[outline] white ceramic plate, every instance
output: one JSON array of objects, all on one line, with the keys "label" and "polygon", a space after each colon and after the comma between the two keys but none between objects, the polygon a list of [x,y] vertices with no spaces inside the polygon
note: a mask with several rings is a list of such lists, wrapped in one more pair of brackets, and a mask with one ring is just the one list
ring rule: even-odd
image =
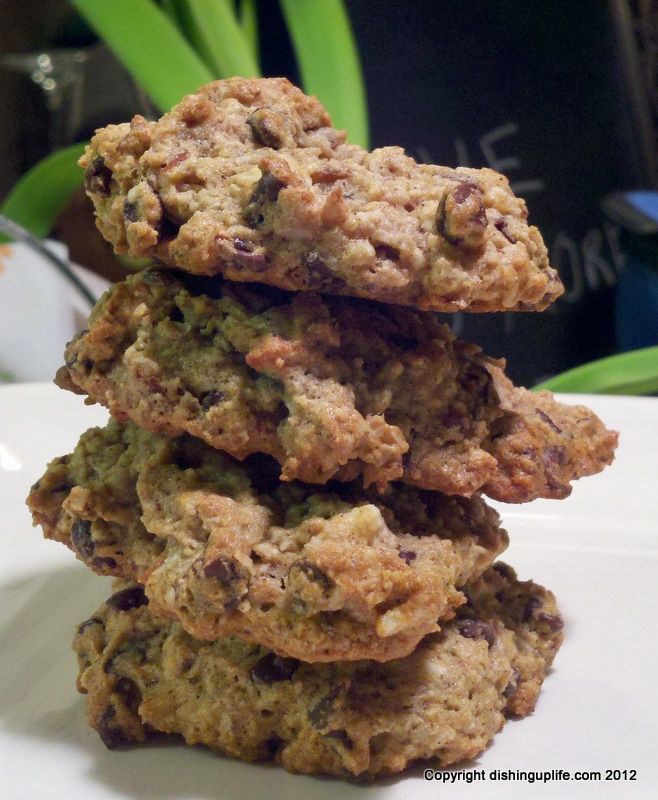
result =
[{"label": "white ceramic plate", "polygon": [[[388,798],[563,798],[567,797],[658,798],[658,639],[656,613],[658,566],[658,400],[584,397],[611,427],[621,430],[621,444],[615,464],[599,476],[579,482],[569,500],[500,507],[513,544],[505,556],[523,577],[532,577],[555,591],[566,619],[566,639],[531,718],[509,722],[485,753],[459,772],[458,782],[450,786],[424,780],[422,769],[367,787],[334,780],[292,776],[275,767],[248,765],[180,744],[143,746],[124,752],[109,752],[85,722],[83,698],[75,692],[75,660],[69,648],[75,624],[85,618],[109,593],[109,581],[90,574],[62,545],[46,541],[31,526],[23,498],[50,458],[69,451],[85,427],[105,421],[105,412],[51,386],[35,384],[0,387],[0,660],[0,800],[142,798],[146,800],[203,800],[267,798]],[[602,780],[537,782],[492,780],[491,770],[601,771]],[[635,771],[636,780],[604,780],[606,770]],[[484,770],[485,778],[466,783],[473,770]]]},{"label": "white ceramic plate", "polygon": [[[61,364],[66,342],[85,326],[90,309],[89,304],[45,258],[23,243],[0,245],[0,297],[2,301],[2,312],[0,316],[0,382],[48,381]],[[108,281],[87,269],[71,263],[71,269],[95,297],[99,297],[110,285]],[[67,247],[60,242],[47,241],[48,248],[62,258],[67,259]]]}]

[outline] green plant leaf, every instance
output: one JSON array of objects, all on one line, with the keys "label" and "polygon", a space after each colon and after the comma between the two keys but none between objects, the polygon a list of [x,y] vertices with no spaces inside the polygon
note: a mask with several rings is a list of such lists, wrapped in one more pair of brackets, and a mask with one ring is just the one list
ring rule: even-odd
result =
[{"label": "green plant leaf", "polygon": [[237,75],[244,77],[257,77],[260,73],[254,54],[238,22],[231,3],[227,0],[182,0],[192,24],[192,32],[194,44],[217,78],[225,78]]},{"label": "green plant leaf", "polygon": [[169,18],[177,27],[181,28],[181,15],[179,5],[175,0],[160,0],[160,5]]},{"label": "green plant leaf", "polygon": [[591,362],[562,373],[534,387],[536,391],[547,389],[554,392],[610,394],[621,395],[636,395],[649,394],[658,392],[658,346],[619,354]]},{"label": "green plant leaf", "polygon": [[239,19],[242,30],[246,40],[257,62],[258,60],[259,47],[258,24],[258,14],[255,0],[241,0],[239,7]]},{"label": "green plant leaf", "polygon": [[15,185],[0,207],[0,212],[29,230],[34,235],[43,238],[48,235],[55,221],[68,202],[73,191],[82,184],[83,174],[77,162],[84,151],[84,143],[64,148],[48,156],[26,172]]},{"label": "green plant leaf", "polygon": [[70,0],[90,25],[108,45],[161,111],[167,111],[186,94],[195,91],[199,86],[212,80],[213,76],[168,16],[151,0]]},{"label": "green plant leaf", "polygon": [[350,140],[368,148],[368,117],[363,78],[357,49],[347,13],[342,0],[323,0],[312,2],[305,0],[280,0],[285,19],[290,33],[299,65],[305,91],[317,95],[329,111],[336,126],[347,129]]}]

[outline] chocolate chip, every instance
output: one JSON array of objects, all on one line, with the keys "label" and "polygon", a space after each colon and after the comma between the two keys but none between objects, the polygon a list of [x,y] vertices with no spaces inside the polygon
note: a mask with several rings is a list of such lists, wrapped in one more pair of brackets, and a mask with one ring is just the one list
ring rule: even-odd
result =
[{"label": "chocolate chip", "polygon": [[481,190],[474,183],[464,182],[446,191],[439,203],[436,215],[436,224],[437,230],[450,244],[472,248],[479,247],[484,241],[487,223],[482,194]]},{"label": "chocolate chip", "polygon": [[334,708],[335,702],[341,690],[341,686],[335,686],[328,694],[323,697],[313,706],[308,710],[308,717],[309,721],[313,727],[319,730],[325,727],[328,723],[331,714]]},{"label": "chocolate chip", "polygon": [[549,627],[551,631],[556,632],[560,630],[564,627],[564,623],[561,617],[557,615],[549,614],[542,612],[537,615],[537,620],[545,624]]},{"label": "chocolate chip", "polygon": [[506,239],[511,243],[514,244],[518,241],[514,235],[510,233],[508,229],[506,220],[502,217],[494,222],[494,227],[501,232]]},{"label": "chocolate chip", "polygon": [[98,721],[97,730],[103,742],[108,749],[114,749],[131,743],[132,741],[125,731],[113,723],[116,713],[114,706],[108,706],[103,712]]},{"label": "chocolate chip", "polygon": [[563,466],[567,461],[567,457],[566,448],[562,445],[550,445],[543,450],[542,458],[544,465],[549,471],[559,466]]},{"label": "chocolate chip", "polygon": [[118,648],[105,663],[103,668],[105,673],[110,674],[114,673],[117,661],[126,659],[140,666],[144,664],[146,660],[146,651],[144,647],[132,641],[129,641]]},{"label": "chocolate chip", "polygon": [[488,390],[491,380],[489,374],[483,366],[471,362],[459,379],[459,383],[462,389],[471,396],[477,393],[485,394]]},{"label": "chocolate chip", "polygon": [[206,410],[221,403],[225,400],[225,394],[221,391],[217,390],[213,390],[201,394],[199,399],[201,407]]},{"label": "chocolate chip", "polygon": [[240,596],[236,595],[225,602],[223,607],[226,612],[231,612],[237,609],[242,602],[246,597],[247,593]]},{"label": "chocolate chip", "polygon": [[475,185],[467,182],[462,182],[453,192],[454,200],[456,204],[462,204],[472,196],[474,192],[479,191]]},{"label": "chocolate chip", "polygon": [[107,605],[119,611],[128,611],[148,604],[148,599],[145,594],[142,586],[134,586],[119,591],[112,595],[107,601]]},{"label": "chocolate chip", "polygon": [[89,628],[98,625],[104,627],[103,621],[101,619],[93,617],[86,620],[79,625],[77,629],[77,634],[79,635]]},{"label": "chocolate chip", "polygon": [[141,693],[135,682],[125,676],[121,676],[117,681],[114,690],[124,702],[126,706],[131,712],[136,714],[142,699]]},{"label": "chocolate chip", "polygon": [[254,247],[251,243],[235,236],[232,241],[234,251],[233,255],[228,256],[233,267],[243,267],[248,270],[259,272],[266,270],[268,266],[268,260],[265,254],[261,252],[253,252]]},{"label": "chocolate chip", "polygon": [[280,191],[284,187],[284,183],[269,172],[265,172],[259,180],[253,193],[245,209],[244,215],[248,225],[252,227],[256,228],[263,224],[265,207],[276,202]]},{"label": "chocolate chip", "polygon": [[509,682],[505,688],[502,693],[503,697],[508,698],[512,697],[516,692],[521,678],[520,673],[517,668],[514,667],[512,671],[512,675]]},{"label": "chocolate chip", "polygon": [[137,204],[129,201],[125,201],[123,207],[123,215],[125,223],[130,223],[138,221],[138,208]]},{"label": "chocolate chip", "polygon": [[295,569],[301,571],[308,579],[310,581],[318,583],[322,586],[324,590],[329,590],[333,585],[333,581],[316,565],[307,559],[302,559],[293,563],[289,571],[291,574]]},{"label": "chocolate chip", "polygon": [[246,253],[251,253],[253,249],[251,243],[245,241],[237,237],[233,238],[233,245],[236,251]]},{"label": "chocolate chip", "polygon": [[234,560],[221,557],[218,557],[204,566],[203,570],[205,577],[217,579],[222,585],[229,586],[241,579],[241,575],[236,562]]},{"label": "chocolate chip", "polygon": [[562,431],[554,422],[549,415],[537,407],[535,410],[539,417],[553,429],[556,433],[562,433]]},{"label": "chocolate chip", "polygon": [[[73,487],[73,483],[69,481],[64,481],[66,482],[61,483],[56,486],[52,487],[50,491],[53,493],[69,492]],[[39,488],[38,484],[31,488],[34,490]]]},{"label": "chocolate chip", "polygon": [[111,572],[116,569],[117,565],[116,560],[110,557],[94,557],[91,562],[91,566],[97,570],[101,571],[105,571],[107,570]]},{"label": "chocolate chip", "polygon": [[550,445],[544,449],[541,455],[547,487],[559,497],[566,497],[570,492],[570,486],[559,481],[559,468],[565,466],[568,461],[568,455],[565,447],[561,445]]},{"label": "chocolate chip", "polygon": [[286,132],[284,120],[278,113],[266,108],[261,108],[251,113],[247,119],[248,124],[256,141],[264,146],[279,149],[284,145]]},{"label": "chocolate chip", "polygon": [[508,580],[515,580],[516,574],[510,566],[503,562],[499,562],[493,565],[493,569],[497,572],[504,578]]},{"label": "chocolate chip", "polygon": [[285,745],[285,741],[275,733],[273,733],[263,742],[264,758],[270,760],[274,758],[281,748]]},{"label": "chocolate chip", "polygon": [[339,729],[335,730],[332,730],[325,734],[325,738],[331,738],[337,742],[346,749],[351,750],[353,749],[354,744],[350,737],[344,729]]},{"label": "chocolate chip", "polygon": [[258,253],[243,253],[232,259],[233,266],[237,265],[244,268],[252,272],[263,272],[267,270],[269,263],[267,258],[264,254]]},{"label": "chocolate chip", "polygon": [[400,550],[399,553],[400,558],[404,560],[407,565],[408,565],[417,558],[417,554],[414,550]]},{"label": "chocolate chip", "polygon": [[87,191],[91,193],[103,196],[109,196],[110,192],[110,185],[112,177],[112,173],[106,165],[102,157],[96,156],[92,161],[85,171],[84,178],[84,184]]},{"label": "chocolate chip", "polygon": [[339,291],[346,285],[344,280],[335,274],[329,269],[316,252],[310,252],[303,255],[301,260],[303,266],[306,271],[306,285],[308,289],[330,292],[328,293]]},{"label": "chocolate chip", "polygon": [[295,659],[281,657],[271,653],[259,660],[251,670],[251,678],[256,682],[271,684],[286,680],[290,680],[293,676],[300,663]]},{"label": "chocolate chip", "polygon": [[537,596],[533,596],[528,599],[523,608],[521,617],[523,622],[528,622],[533,617],[535,610],[543,605],[543,602],[541,598]]},{"label": "chocolate chip", "polygon": [[464,620],[458,626],[458,630],[460,634],[466,638],[478,639],[481,638],[485,639],[491,648],[495,640],[495,633],[493,628],[490,623],[482,620]]},{"label": "chocolate chip", "polygon": [[75,551],[84,558],[92,558],[95,549],[95,545],[92,539],[91,532],[91,521],[87,520],[77,519],[73,522],[71,529],[71,542]]}]

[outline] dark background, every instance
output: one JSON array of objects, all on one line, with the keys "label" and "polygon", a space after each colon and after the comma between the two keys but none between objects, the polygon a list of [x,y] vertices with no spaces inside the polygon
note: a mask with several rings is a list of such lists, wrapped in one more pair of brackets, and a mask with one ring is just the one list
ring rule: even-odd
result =
[{"label": "dark background", "polygon": [[[531,221],[539,227],[567,289],[564,296],[545,314],[452,315],[449,321],[461,336],[480,342],[491,355],[506,355],[513,378],[528,383],[616,350],[613,310],[615,287],[623,262],[616,228],[602,217],[598,203],[610,190],[654,186],[654,142],[646,136],[651,101],[641,75],[630,70],[623,39],[624,12],[631,19],[638,10],[633,3],[487,0],[435,2],[388,0],[348,0],[347,6],[358,43],[366,81],[373,146],[399,144],[418,159],[452,165],[489,166],[505,173],[529,207]],[[45,114],[39,92],[27,79],[0,72],[0,103],[12,113],[0,116],[0,194],[8,190],[21,171],[46,151]],[[76,24],[65,1],[29,4],[4,1],[6,23],[0,30],[0,50],[10,52],[57,44],[86,44],[84,30]],[[77,138],[85,138],[94,127],[144,111],[140,98],[111,57],[101,49],[94,52],[88,70],[84,119]],[[293,55],[276,2],[260,2],[263,75],[283,74],[298,81]],[[76,236],[72,248],[75,259],[98,265],[107,255],[102,244]],[[71,214],[88,214],[83,200]],[[57,229],[66,240],[66,219]]]}]

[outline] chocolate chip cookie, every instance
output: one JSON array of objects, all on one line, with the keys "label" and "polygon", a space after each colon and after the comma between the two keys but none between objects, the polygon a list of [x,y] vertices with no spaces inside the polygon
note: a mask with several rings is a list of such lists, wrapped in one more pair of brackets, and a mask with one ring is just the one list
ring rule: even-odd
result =
[{"label": "chocolate chip cookie", "polygon": [[459,588],[478,577],[507,546],[507,535],[499,526],[498,515],[479,498],[452,498],[399,485],[382,495],[345,483],[319,488],[297,483],[280,484],[274,463],[263,456],[240,463],[190,437],[171,439],[112,421],[103,429],[92,429],[83,435],[73,454],[54,460],[27,498],[35,523],[41,524],[47,537],[65,543],[95,572],[133,579],[145,584],[146,594],[161,614],[178,619],[190,634],[205,641],[232,634],[268,647],[280,655],[314,661],[369,659],[383,661],[408,655],[425,634],[438,630],[437,620],[450,619],[465,599]]},{"label": "chocolate chip cookie", "polygon": [[272,455],[281,465],[281,479],[318,483],[363,477],[363,482],[383,488],[395,478],[422,488],[467,496],[479,490],[501,501],[524,502],[536,497],[563,498],[571,492],[570,481],[599,471],[612,460],[617,439],[588,408],[560,404],[547,392],[535,394],[513,386],[502,372],[502,363],[485,357],[478,347],[455,338],[433,314],[351,298],[289,293],[267,287],[199,278],[168,270],[149,270],[112,287],[92,313],[88,329],[66,348],[66,366],[59,372],[59,385],[87,393],[92,400],[105,404],[118,419],[131,421],[151,431],[175,435],[187,432],[240,459],[256,451]]},{"label": "chocolate chip cookie", "polygon": [[225,276],[234,281],[257,281],[293,290],[353,295],[381,301],[443,311],[543,310],[564,291],[550,263],[539,230],[527,224],[526,202],[514,196],[505,177],[489,169],[450,168],[417,163],[398,147],[385,147],[369,152],[345,141],[345,132],[335,130],[321,104],[281,78],[252,80],[235,78],[210,83],[187,97],[155,123],[136,115],[131,122],[99,129],[80,162],[85,169],[85,187],[94,204],[99,230],[119,253],[151,257],[193,273]]},{"label": "chocolate chip cookie", "polygon": [[157,615],[138,585],[123,587],[80,627],[73,643],[79,662],[78,689],[87,695],[88,719],[110,749],[145,740],[148,730],[182,734],[188,744],[202,743],[219,752],[248,761],[275,761],[290,771],[370,778],[400,771],[417,760],[433,758],[442,766],[473,758],[484,749],[509,716],[524,716],[532,711],[545,676],[562,641],[562,622],[551,593],[531,582],[519,582],[512,569],[500,563],[468,588],[469,601],[440,632],[426,637],[409,657],[382,664],[370,661],[311,664],[278,656],[263,648],[231,637],[204,644],[190,637],[179,624]]}]

